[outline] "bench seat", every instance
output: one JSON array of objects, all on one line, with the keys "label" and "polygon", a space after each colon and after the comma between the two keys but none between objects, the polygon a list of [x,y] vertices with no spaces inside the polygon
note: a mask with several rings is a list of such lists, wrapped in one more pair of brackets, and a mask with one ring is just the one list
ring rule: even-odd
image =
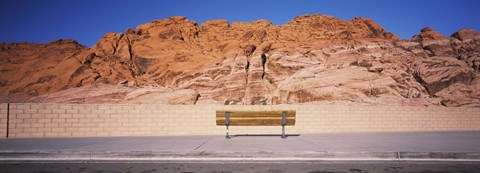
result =
[{"label": "bench seat", "polygon": [[294,110],[275,110],[255,111],[233,110],[216,110],[216,124],[220,126],[226,126],[227,129],[226,138],[229,139],[229,126],[282,126],[282,138],[286,138],[284,132],[285,126],[291,126],[295,125],[296,111]]}]

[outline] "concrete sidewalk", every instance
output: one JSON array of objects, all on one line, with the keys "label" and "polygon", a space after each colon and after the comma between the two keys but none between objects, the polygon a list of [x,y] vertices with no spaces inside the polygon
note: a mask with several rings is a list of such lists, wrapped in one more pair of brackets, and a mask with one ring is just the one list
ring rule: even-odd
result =
[{"label": "concrete sidewalk", "polygon": [[223,136],[174,136],[140,137],[109,137],[75,138],[0,139],[0,160],[4,161],[67,160],[164,160],[201,160],[235,161],[242,160],[447,160],[480,161],[480,132],[406,132],[404,133],[346,133],[324,134],[303,134],[282,139],[278,136],[236,136],[228,140]]}]

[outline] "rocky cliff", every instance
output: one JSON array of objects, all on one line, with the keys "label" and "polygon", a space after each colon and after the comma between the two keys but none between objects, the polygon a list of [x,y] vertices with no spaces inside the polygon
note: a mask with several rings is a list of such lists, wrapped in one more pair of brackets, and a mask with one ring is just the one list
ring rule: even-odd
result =
[{"label": "rocky cliff", "polygon": [[480,33],[469,29],[463,29],[447,37],[428,27],[423,29],[409,41],[400,39],[369,19],[359,17],[346,21],[324,15],[307,15],[297,17],[282,26],[275,25],[265,20],[259,20],[248,23],[222,20],[208,21],[200,25],[184,17],[173,17],[141,25],[133,29],[129,28],[123,33],[107,33],[96,45],[89,49],[72,40],[57,40],[47,44],[18,43],[0,44],[0,91],[6,101],[81,103],[147,103],[170,104],[250,104],[261,105],[284,104],[324,104],[335,103],[361,105],[433,105],[456,106],[480,106]]}]

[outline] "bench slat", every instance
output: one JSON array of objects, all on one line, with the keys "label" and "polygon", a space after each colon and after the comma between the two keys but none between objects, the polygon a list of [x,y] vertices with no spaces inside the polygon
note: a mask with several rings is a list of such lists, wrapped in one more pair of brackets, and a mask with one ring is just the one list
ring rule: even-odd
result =
[{"label": "bench slat", "polygon": [[[281,126],[282,121],[281,119],[279,120],[230,120],[230,126]],[[289,126],[293,126],[295,123],[295,119],[287,119],[287,121],[286,125]],[[225,120],[217,120],[217,125],[226,125],[225,122]]]},{"label": "bench slat", "polygon": [[[230,121],[230,126],[281,126],[282,122],[282,115],[283,111],[287,112],[286,113],[286,117],[287,121],[286,125],[289,126],[295,125],[295,110],[277,110],[275,111],[229,111]],[[217,110],[216,113],[216,125],[226,125],[225,120],[225,110]]]},{"label": "bench slat", "polygon": [[[230,117],[275,117],[282,116],[282,111],[228,111],[229,112],[230,112]],[[216,117],[225,117],[225,112],[228,112],[223,110],[218,110],[220,111],[216,111]],[[290,110],[286,110],[287,117],[295,117],[295,111]]]}]

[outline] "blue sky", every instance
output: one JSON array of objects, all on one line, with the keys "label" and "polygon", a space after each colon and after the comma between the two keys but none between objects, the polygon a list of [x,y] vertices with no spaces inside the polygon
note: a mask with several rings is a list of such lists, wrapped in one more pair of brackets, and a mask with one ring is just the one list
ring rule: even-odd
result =
[{"label": "blue sky", "polygon": [[0,0],[0,42],[27,42],[46,43],[59,38],[69,38],[74,39],[89,47],[93,46],[107,31],[124,32],[127,27],[134,28],[138,25],[158,19],[162,19],[177,15],[186,16],[200,24],[208,20],[217,19],[226,19],[231,22],[238,21],[250,21],[260,19],[266,19],[277,25],[281,25],[291,20],[298,15],[319,13],[333,16],[347,21],[357,16],[371,18],[389,31],[398,35],[402,39],[409,39],[425,26],[429,26],[447,36],[462,28],[470,28],[480,32],[480,1],[476,0],[315,0],[239,0],[235,1],[219,0],[87,0]]}]

